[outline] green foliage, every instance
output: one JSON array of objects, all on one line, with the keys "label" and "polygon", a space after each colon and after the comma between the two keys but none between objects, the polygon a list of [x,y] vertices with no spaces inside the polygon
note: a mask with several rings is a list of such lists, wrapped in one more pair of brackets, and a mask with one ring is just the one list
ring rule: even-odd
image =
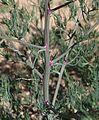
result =
[{"label": "green foliage", "polygon": [[[45,76],[45,70],[46,64],[45,55],[47,46],[44,42],[44,37],[45,33],[43,34],[42,30],[39,29],[37,23],[34,27],[31,33],[31,25],[32,20],[40,23],[34,10],[30,13],[24,8],[18,8],[18,5],[13,2],[15,1],[6,0],[2,0],[2,3],[7,5],[7,6],[11,5],[11,9],[6,12],[10,12],[10,18],[4,18],[2,24],[7,26],[7,29],[4,33],[0,27],[0,48],[4,48],[4,50],[12,49],[10,50],[14,52],[5,52],[7,51],[0,52],[0,56],[4,57],[6,59],[2,62],[0,62],[0,115],[1,113],[0,120],[31,120],[31,116],[34,114],[42,118],[42,120],[46,120],[48,116],[48,120],[70,120],[74,118],[76,120],[99,120],[99,52],[99,32],[96,28],[99,22],[97,15],[99,3],[98,0],[92,0],[92,9],[90,9],[85,0],[79,0],[79,6],[76,5],[74,1],[67,6],[70,11],[70,17],[68,20],[66,15],[63,19],[61,12],[57,13],[53,11],[50,15],[54,17],[55,25],[50,31],[50,41],[49,52],[51,53],[50,57],[50,61],[48,69],[50,69],[49,89],[50,97],[50,103],[44,105],[44,97],[43,84]],[[45,1],[41,0],[39,3],[40,7],[39,7],[42,17],[45,15]],[[61,80],[59,87],[58,93],[55,104],[52,105],[54,93],[57,88],[56,84]],[[14,47],[13,41],[19,43],[24,49],[23,51]],[[84,21],[84,26],[79,18],[77,13],[79,8],[82,13],[82,17]],[[74,28],[67,29],[67,24],[72,20],[75,24]],[[27,34],[31,35],[31,41],[27,42],[23,40]],[[61,71],[65,63],[67,65],[64,67],[63,74]],[[14,67],[14,65],[18,65],[19,62],[23,67],[18,66]],[[8,62],[12,62],[12,63],[10,68]],[[91,22],[95,22],[95,25],[91,25]],[[38,109],[35,113],[34,108]],[[7,65],[4,64],[7,63]]]},{"label": "green foliage", "polygon": [[26,9],[22,8],[23,9],[19,9],[18,10],[17,5],[15,5],[13,10],[11,12],[11,19],[9,20],[5,18],[3,21],[3,23],[7,25],[9,30],[9,34],[14,37],[17,37],[19,39],[24,38],[28,30],[28,25],[30,18],[30,17]]},{"label": "green foliage", "polygon": [[11,1],[12,0],[2,0],[2,4],[3,3],[8,5]]}]

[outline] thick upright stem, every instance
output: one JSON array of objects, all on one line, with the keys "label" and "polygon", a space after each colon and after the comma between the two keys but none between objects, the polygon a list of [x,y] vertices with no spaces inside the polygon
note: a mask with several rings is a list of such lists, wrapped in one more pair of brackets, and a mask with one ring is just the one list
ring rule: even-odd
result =
[{"label": "thick upright stem", "polygon": [[44,37],[46,50],[45,51],[46,63],[45,68],[44,81],[43,91],[44,93],[44,101],[49,101],[49,83],[50,69],[49,63],[50,59],[49,50],[49,13],[48,12],[49,8],[48,3],[49,5],[49,0],[45,0],[45,26]]}]

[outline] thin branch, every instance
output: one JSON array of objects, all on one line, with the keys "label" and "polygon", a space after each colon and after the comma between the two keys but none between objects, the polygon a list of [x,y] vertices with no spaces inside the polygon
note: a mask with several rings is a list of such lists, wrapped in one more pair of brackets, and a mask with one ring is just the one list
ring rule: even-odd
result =
[{"label": "thin branch", "polygon": [[99,18],[94,25],[89,29],[86,35],[87,35],[94,30],[97,26],[98,24],[99,26]]},{"label": "thin branch", "polygon": [[12,38],[8,36],[0,36],[1,39],[10,40],[8,41],[16,42],[20,43],[20,44],[25,46],[28,47],[41,49],[45,49],[45,47],[31,44],[32,43],[27,43],[27,41],[23,40],[19,40],[16,38],[12,37]]},{"label": "thin branch", "polygon": [[58,92],[60,85],[60,84],[62,77],[66,64],[64,63],[62,67],[60,72],[58,81],[55,92],[52,103],[53,107],[55,105],[56,97],[57,99]]},{"label": "thin branch", "polygon": [[50,10],[52,11],[52,12],[62,8],[63,7],[64,7],[70,4],[71,3],[76,1],[77,0],[73,1],[70,1],[58,6]]},{"label": "thin branch", "polygon": [[43,77],[41,73],[36,69],[34,67],[34,70],[38,76],[42,79],[43,79]]},{"label": "thin branch", "polygon": [[[65,68],[67,64],[66,61],[64,61],[62,67],[60,71],[59,77],[56,88],[55,92],[52,103],[53,107],[55,104],[55,103],[58,93],[61,81],[63,74]],[[68,49],[71,48],[71,47],[73,43],[73,39],[72,38],[69,44]],[[68,51],[66,55],[65,60],[67,60],[68,59],[69,51]]]}]

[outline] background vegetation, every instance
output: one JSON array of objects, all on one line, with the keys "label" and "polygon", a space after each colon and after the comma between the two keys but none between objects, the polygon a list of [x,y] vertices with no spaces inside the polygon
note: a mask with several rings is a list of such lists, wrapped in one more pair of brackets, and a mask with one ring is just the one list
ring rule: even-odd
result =
[{"label": "background vegetation", "polygon": [[[50,1],[45,10],[47,1],[43,0],[39,0],[37,7],[34,3],[32,6],[32,10],[30,11],[24,7],[19,7],[18,3],[13,0],[0,0],[0,14],[5,16],[0,19],[0,120],[65,120],[99,120],[99,0],[94,0],[90,1],[90,6],[87,0],[66,0],[62,1],[58,6],[53,7],[53,0]],[[44,17],[47,20],[54,20],[54,23],[44,27]],[[48,76],[49,71],[49,78],[47,79],[48,101],[46,99],[46,83],[44,88],[44,82]],[[67,16],[61,13],[61,11],[64,7],[64,11],[68,9],[70,14]],[[46,45],[46,36],[50,43]],[[70,23],[74,25],[70,27]],[[46,12],[48,16],[46,18]],[[47,51],[48,49],[48,55],[46,51]]]}]

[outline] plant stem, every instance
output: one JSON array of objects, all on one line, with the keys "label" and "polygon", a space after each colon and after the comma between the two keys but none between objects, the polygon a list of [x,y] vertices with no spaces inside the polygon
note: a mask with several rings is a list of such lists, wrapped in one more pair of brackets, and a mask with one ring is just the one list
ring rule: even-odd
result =
[{"label": "plant stem", "polygon": [[[52,103],[53,107],[55,104],[55,103],[58,93],[61,81],[62,77],[65,67],[65,66],[68,64],[64,61],[60,71],[59,77],[56,88],[55,92]],[[71,48],[71,47],[73,43],[73,39],[72,38],[69,44],[68,49]],[[68,59],[69,51],[68,51],[66,55],[65,60],[67,60]]]},{"label": "plant stem", "polygon": [[43,89],[44,97],[44,101],[47,101],[45,100],[49,101],[49,83],[50,69],[49,63],[50,59],[49,50],[49,15],[48,10],[49,8],[48,3],[49,5],[49,0],[45,0],[45,26],[44,37],[46,49],[45,52],[45,59],[46,59],[45,63],[46,61],[45,65],[46,63],[45,68],[44,80]]},{"label": "plant stem", "polygon": [[70,4],[71,3],[76,1],[77,0],[73,1],[70,1],[58,6],[50,10],[52,11],[52,12],[62,8],[63,7],[64,7]]},{"label": "plant stem", "polygon": [[57,85],[54,96],[52,103],[53,107],[55,105],[56,97],[57,99],[58,92],[60,85],[60,84],[62,77],[66,64],[67,63],[63,64],[59,75],[59,79]]},{"label": "plant stem", "polygon": [[10,41],[14,42],[12,41],[19,43],[24,46],[27,47],[36,48],[41,49],[45,49],[45,47],[44,46],[40,46],[29,43],[26,43],[28,42],[24,39],[25,40],[18,40],[18,38],[6,36],[7,35],[3,36],[0,36],[0,39],[2,39],[6,40],[10,42]]}]

